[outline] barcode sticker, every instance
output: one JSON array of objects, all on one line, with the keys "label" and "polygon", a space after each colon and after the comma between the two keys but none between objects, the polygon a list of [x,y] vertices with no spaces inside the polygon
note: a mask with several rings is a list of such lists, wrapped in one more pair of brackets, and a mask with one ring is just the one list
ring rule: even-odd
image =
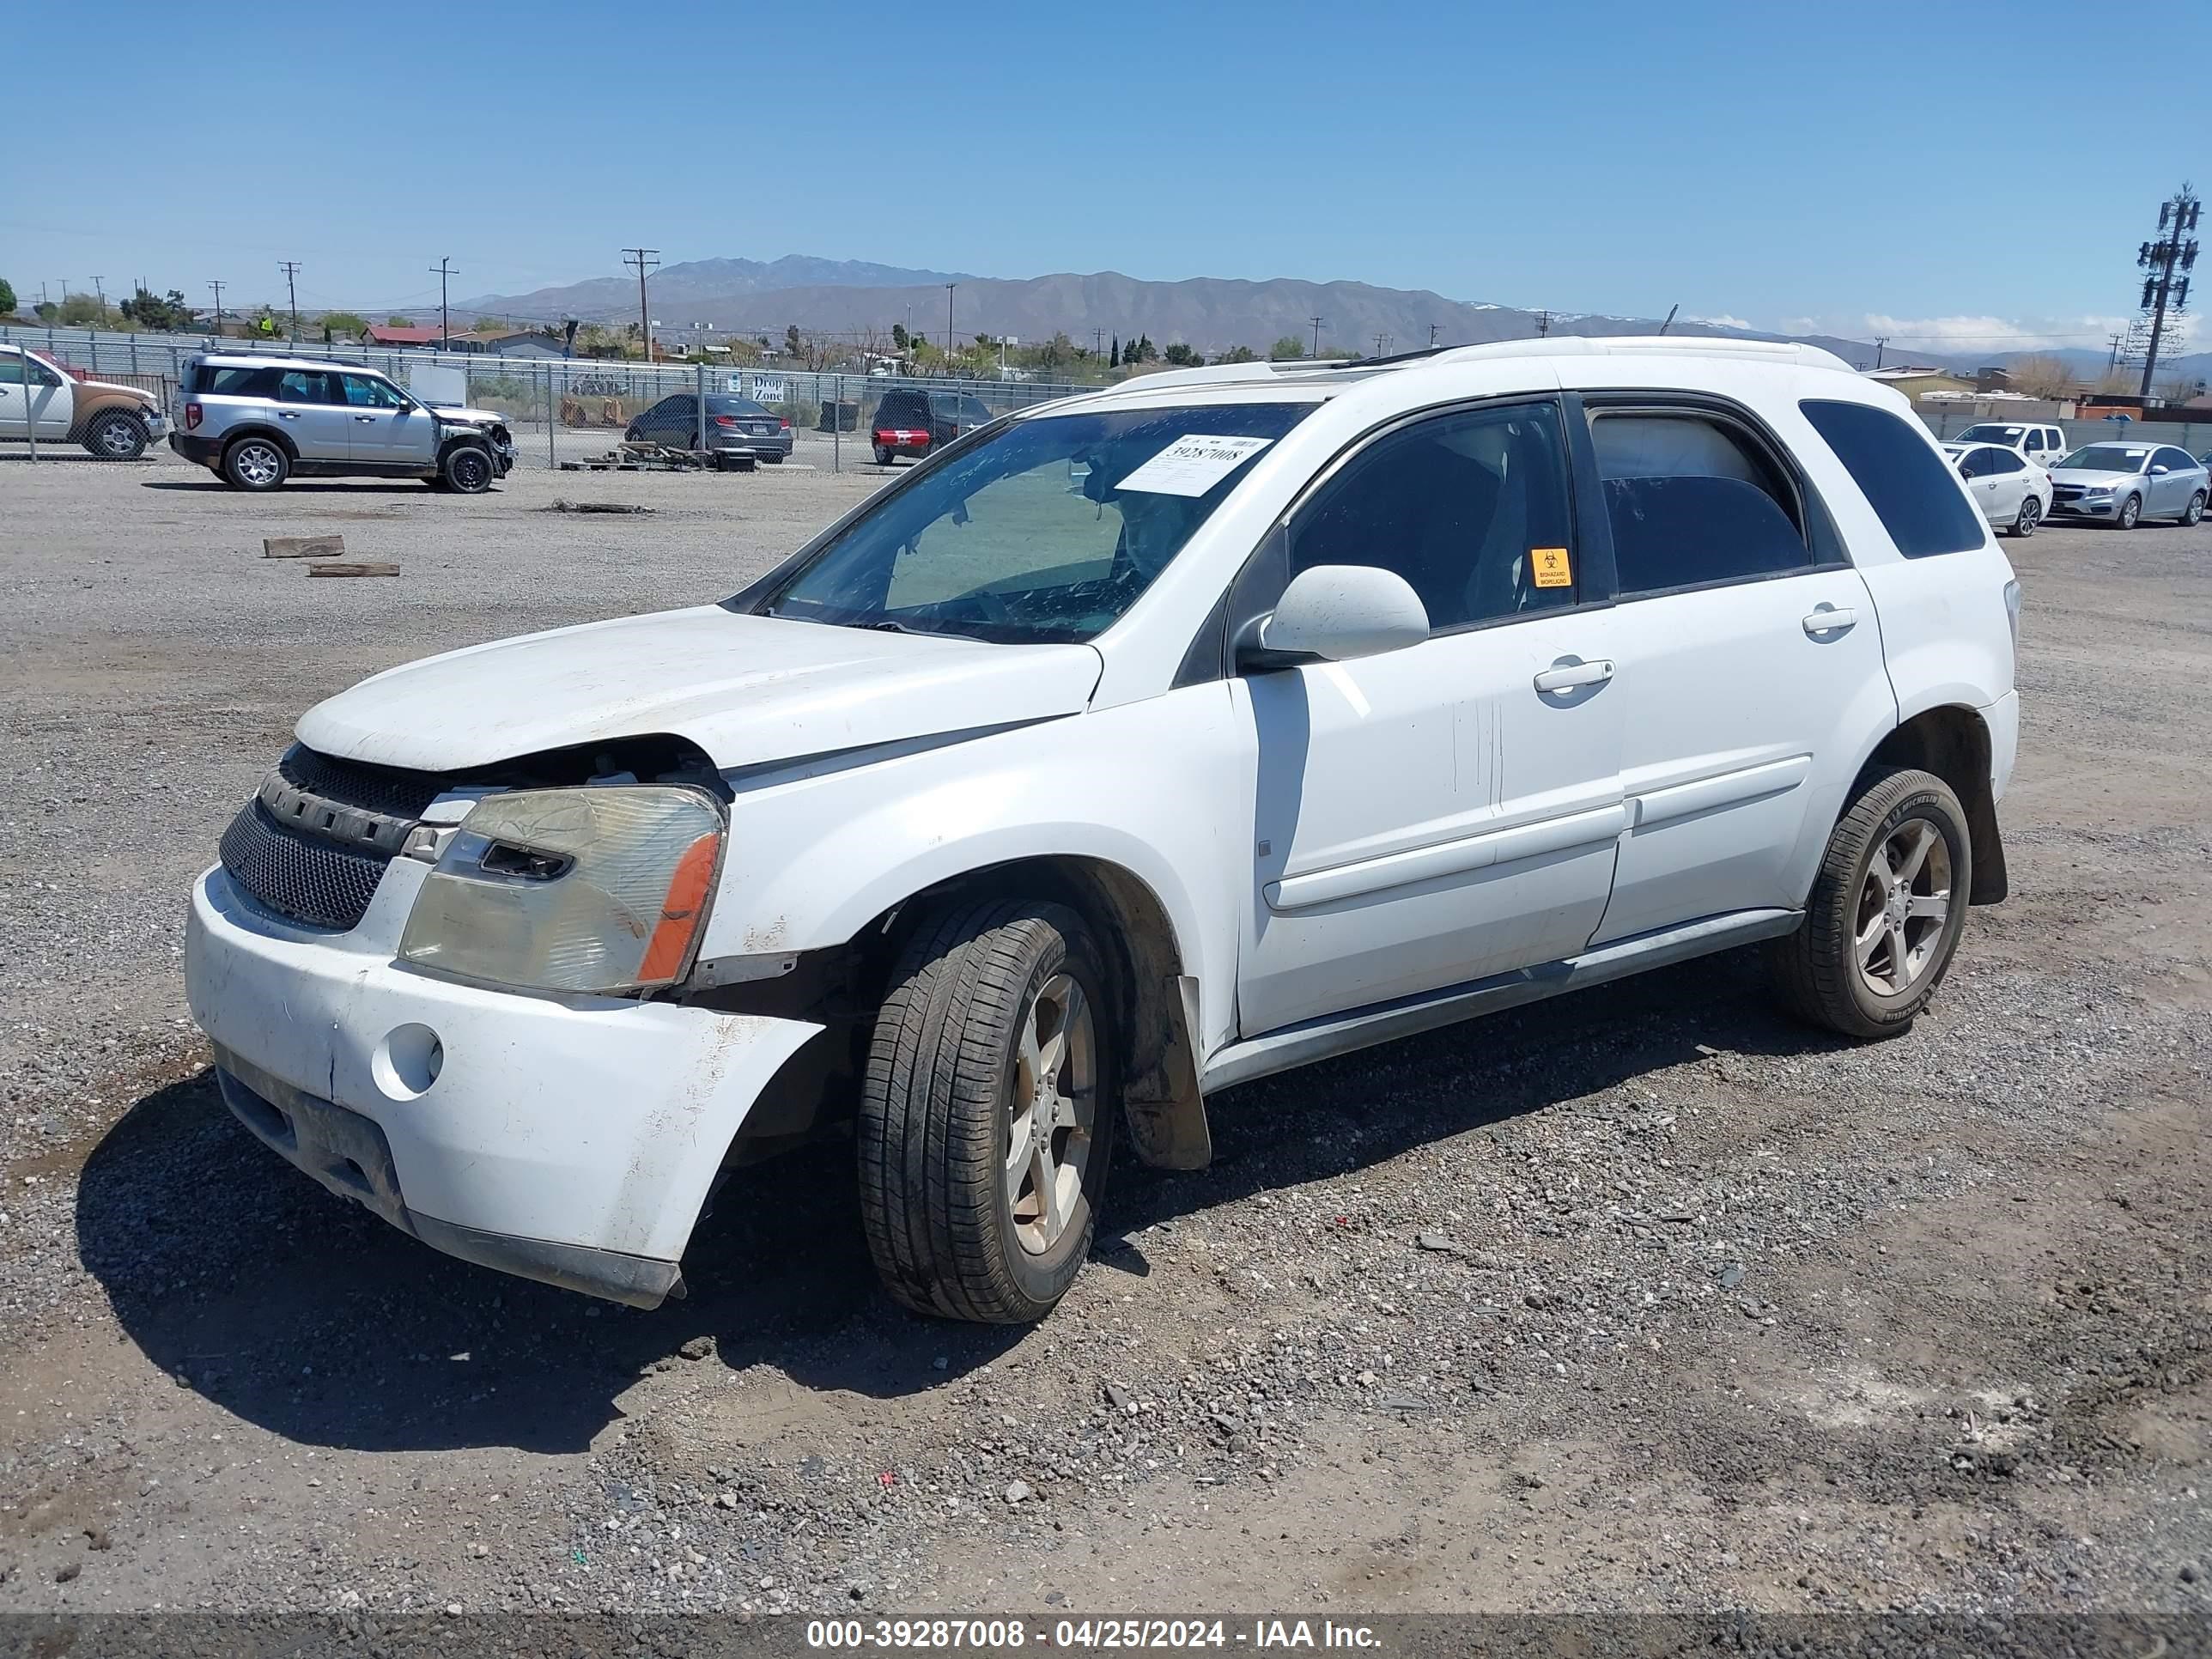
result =
[{"label": "barcode sticker", "polygon": [[1194,434],[1177,439],[1118,483],[1117,489],[1193,496],[1203,495],[1234,470],[1274,441],[1267,438]]}]

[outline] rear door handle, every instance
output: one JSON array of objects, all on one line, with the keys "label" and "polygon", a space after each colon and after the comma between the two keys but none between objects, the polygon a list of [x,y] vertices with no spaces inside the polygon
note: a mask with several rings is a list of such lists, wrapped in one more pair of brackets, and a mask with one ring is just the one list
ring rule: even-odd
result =
[{"label": "rear door handle", "polygon": [[1614,664],[1609,659],[1600,659],[1592,662],[1562,665],[1540,672],[1534,676],[1534,687],[1538,693],[1547,693],[1608,682],[1613,676]]},{"label": "rear door handle", "polygon": [[1809,636],[1817,637],[1824,634],[1840,633],[1856,625],[1856,612],[1853,607],[1821,607],[1805,616],[1802,623],[1804,632]]}]

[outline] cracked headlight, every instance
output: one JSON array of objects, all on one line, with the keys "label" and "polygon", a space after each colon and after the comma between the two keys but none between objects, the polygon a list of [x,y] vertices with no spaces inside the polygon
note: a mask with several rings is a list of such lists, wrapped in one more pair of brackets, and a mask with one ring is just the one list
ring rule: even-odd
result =
[{"label": "cracked headlight", "polygon": [[441,974],[512,988],[583,994],[615,994],[657,988],[679,981],[694,960],[726,831],[721,805],[704,791],[675,786],[616,786],[521,791],[485,798],[475,805],[447,842],[411,908],[400,945],[399,959]]}]

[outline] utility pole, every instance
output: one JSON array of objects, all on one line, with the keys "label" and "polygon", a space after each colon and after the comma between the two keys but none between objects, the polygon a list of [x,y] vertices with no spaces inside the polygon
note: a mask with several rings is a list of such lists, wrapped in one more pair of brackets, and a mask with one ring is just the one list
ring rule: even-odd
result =
[{"label": "utility pole", "polygon": [[1429,326],[1429,347],[1433,349],[1437,345],[1440,325],[1432,322]]},{"label": "utility pole", "polygon": [[2117,332],[2108,337],[2109,351],[2107,375],[2116,373],[2119,350],[2126,337],[2124,334]]},{"label": "utility pole", "polygon": [[100,325],[105,326],[106,320],[106,314],[102,276],[96,275],[91,278],[94,285],[100,309]]},{"label": "utility pole", "polygon": [[1310,318],[1313,332],[1313,343],[1311,356],[1318,359],[1318,341],[1320,330],[1326,321],[1324,317],[1317,315]]},{"label": "utility pole", "polygon": [[1877,371],[1883,366],[1884,356],[1888,337],[1877,337],[1875,342],[1877,348],[1877,356],[1875,367]]},{"label": "utility pole", "polygon": [[217,337],[221,337],[222,331],[222,292],[224,283],[219,280],[212,280],[209,285],[214,292],[215,305],[214,331]]},{"label": "utility pole", "polygon": [[2148,338],[2138,395],[2148,401],[2160,345],[2169,313],[2178,315],[2186,306],[2191,279],[2184,274],[2193,267],[2199,245],[2193,237],[2184,245],[2184,234],[2197,227],[2202,203],[2185,182],[2180,191],[2160,206],[2159,240],[2143,245],[2137,264],[2146,271],[2142,304],[2150,313]]},{"label": "utility pole", "polygon": [[1103,342],[1106,331],[1103,329],[1094,328],[1094,356],[1103,356]]},{"label": "utility pole", "polygon": [[1550,324],[1550,315],[1547,308],[1539,313],[1537,323],[1537,338],[1547,337]]},{"label": "utility pole", "polygon": [[953,313],[954,292],[957,283],[948,283],[945,284],[947,295],[947,328],[945,350],[949,369],[953,349],[954,311]]},{"label": "utility pole", "polygon": [[1658,331],[1659,335],[1663,336],[1667,334],[1679,310],[1679,301],[1671,307],[1667,317],[1662,322]]},{"label": "utility pole", "polygon": [[441,258],[440,267],[432,268],[433,274],[441,275],[441,337],[438,349],[446,350],[450,336],[450,327],[447,307],[447,280],[452,274],[458,274],[450,267],[450,256]]},{"label": "utility pole", "polygon": [[295,279],[300,265],[298,262],[288,260],[281,263],[280,267],[287,276],[289,303],[292,338],[296,342],[299,337],[300,327],[296,296]]},{"label": "utility pole", "polygon": [[1388,336],[1379,331],[1375,337],[1375,349],[1374,355],[1378,358],[1383,355],[1383,349]]},{"label": "utility pole", "polygon": [[648,270],[658,266],[657,250],[641,247],[623,248],[624,264],[634,266],[637,270],[640,292],[640,322],[647,363],[653,362],[652,333],[647,303],[647,276]]}]

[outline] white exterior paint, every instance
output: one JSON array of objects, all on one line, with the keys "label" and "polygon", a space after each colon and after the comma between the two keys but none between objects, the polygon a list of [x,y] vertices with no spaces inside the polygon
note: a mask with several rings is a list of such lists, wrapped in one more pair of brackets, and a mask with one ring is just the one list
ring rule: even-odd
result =
[{"label": "white exterior paint", "polygon": [[[1866,404],[1911,419],[1906,401],[1814,350],[1674,340],[1534,343],[1458,350],[1383,371],[1245,368],[1164,374],[1030,413],[1286,399],[1318,406],[1264,453],[1143,595],[1090,644],[1015,645],[849,629],[697,607],[488,644],[385,672],[309,710],[298,728],[306,745],[351,760],[453,775],[533,752],[665,732],[697,744],[728,785],[729,836],[700,957],[760,962],[844,946],[916,892],[975,871],[1032,858],[1085,859],[1122,872],[1156,898],[1198,1000],[1194,1060],[1222,1078],[1249,1076],[1284,1029],[1523,969],[1607,978],[1637,965],[1637,939],[1665,933],[1676,957],[1790,925],[1855,775],[1899,720],[1942,706],[1976,711],[1990,732],[1991,789],[2002,794],[2018,738],[2005,560],[1995,545],[1910,561],[1797,405],[1805,398]],[[554,999],[449,985],[394,966],[392,951],[424,866],[397,859],[362,925],[337,938],[277,921],[212,870],[194,895],[188,966],[194,1015],[222,1046],[288,1084],[374,1119],[388,1134],[410,1206],[447,1223],[672,1261],[753,1098],[817,1025],[617,998]],[[1735,404],[1779,440],[1827,510],[1850,561],[1777,577],[1522,614],[1364,655],[1176,684],[1195,638],[1243,568],[1311,484],[1385,422],[1474,399],[1567,391],[1692,392]],[[399,1101],[376,1081],[377,1044],[410,1022],[441,1033],[447,1069],[421,1094]]]}]

